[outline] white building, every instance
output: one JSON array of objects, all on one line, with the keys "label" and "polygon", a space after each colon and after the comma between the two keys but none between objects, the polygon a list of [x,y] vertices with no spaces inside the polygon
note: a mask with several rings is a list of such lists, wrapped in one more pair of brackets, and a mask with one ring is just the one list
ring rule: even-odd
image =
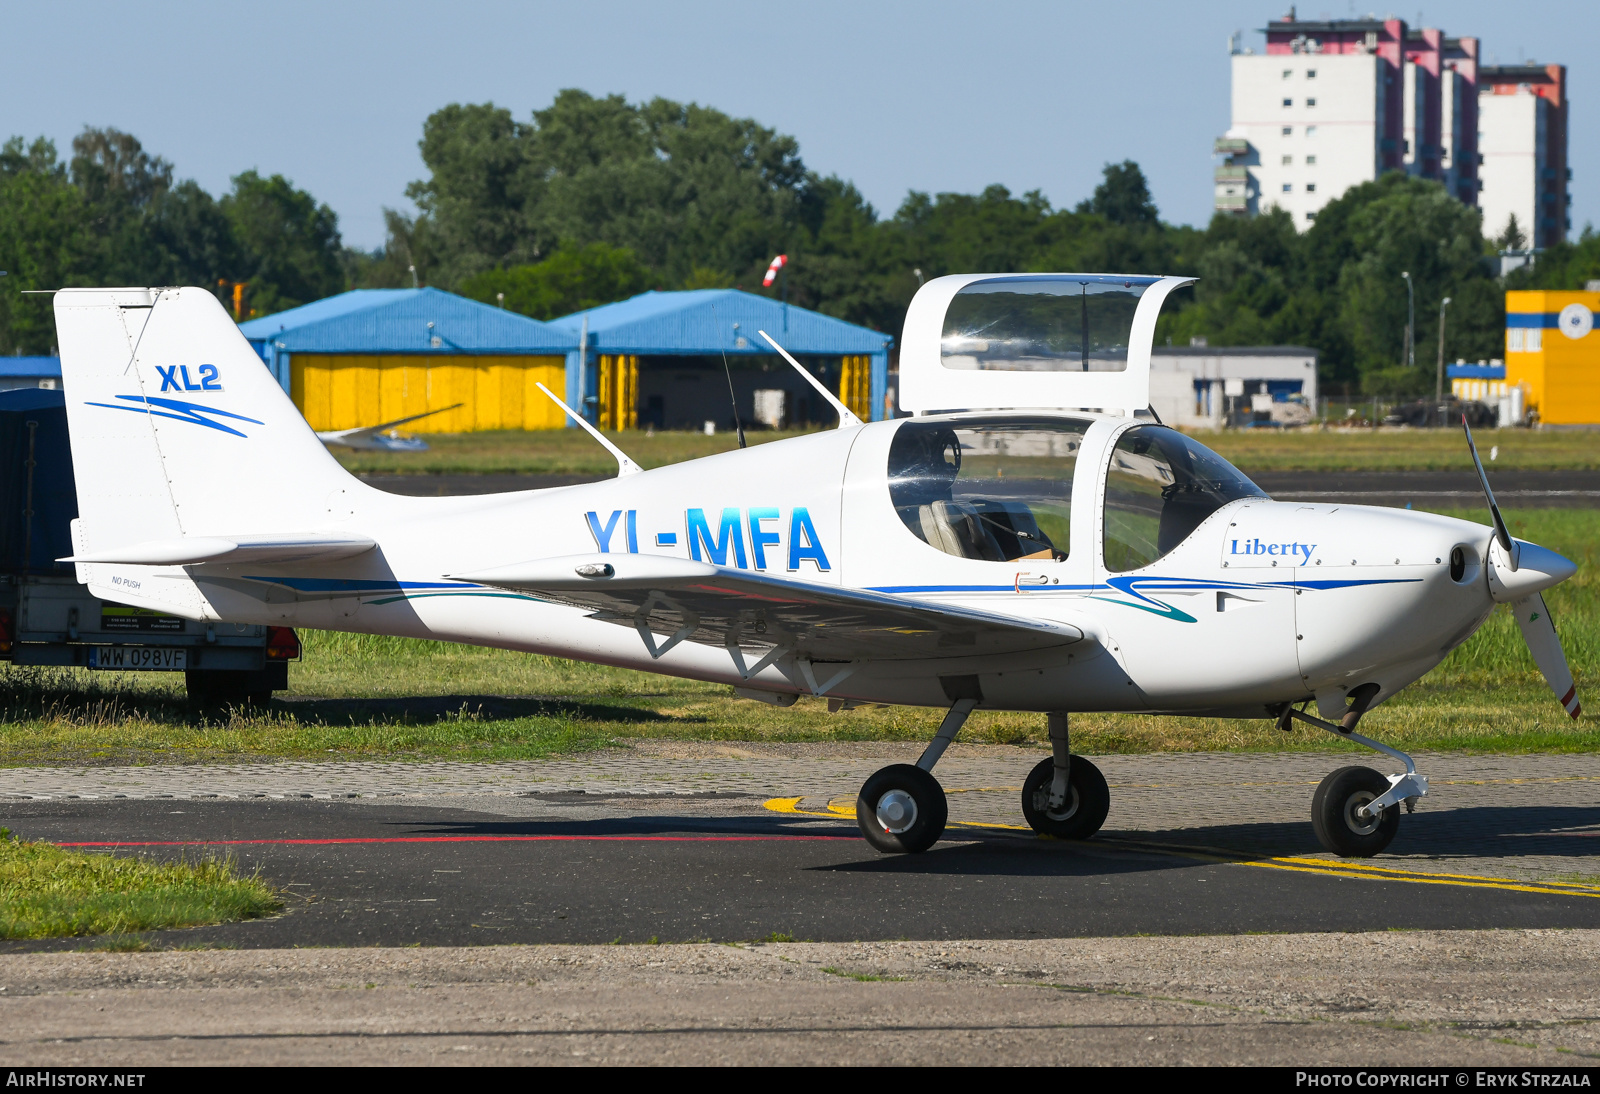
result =
[{"label": "white building", "polygon": [[1383,70],[1376,55],[1303,53],[1288,55],[1235,55],[1232,59],[1232,125],[1224,140],[1248,144],[1243,163],[1236,153],[1230,167],[1244,167],[1250,199],[1246,212],[1259,213],[1276,206],[1289,212],[1298,228],[1308,227],[1324,204],[1350,187],[1375,178],[1380,171],[1382,131],[1378,125],[1386,90]]},{"label": "white building", "polygon": [[1568,228],[1565,69],[1558,65],[1480,66],[1480,42],[1474,38],[1447,38],[1439,29],[1410,30],[1399,18],[1301,21],[1291,14],[1268,24],[1264,54],[1232,46],[1232,125],[1214,149],[1227,160],[1215,173],[1215,209],[1237,215],[1253,215],[1281,207],[1303,231],[1330,200],[1391,170],[1437,181],[1462,202],[1485,209],[1484,234],[1498,237],[1513,211],[1531,247],[1544,248],[1564,238]]},{"label": "white building", "polygon": [[1570,227],[1566,131],[1565,66],[1527,65],[1483,68],[1478,100],[1482,184],[1479,205],[1483,212],[1483,234],[1490,239],[1500,238],[1513,215],[1528,247],[1541,249],[1564,239]]},{"label": "white building", "polygon": [[1281,403],[1300,396],[1313,411],[1317,404],[1317,350],[1296,346],[1224,347],[1193,346],[1183,347],[1155,346],[1151,358],[1151,406],[1166,424],[1192,428],[1221,428],[1231,405],[1244,410],[1264,399]]}]

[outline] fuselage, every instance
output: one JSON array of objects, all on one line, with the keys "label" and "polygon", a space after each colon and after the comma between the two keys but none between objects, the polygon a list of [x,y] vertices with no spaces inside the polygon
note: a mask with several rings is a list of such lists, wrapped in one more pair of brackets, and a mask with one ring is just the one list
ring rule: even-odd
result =
[{"label": "fuselage", "polygon": [[[780,664],[744,681],[723,649],[685,641],[654,659],[635,631],[544,600],[449,579],[531,559],[598,553],[660,554],[788,578],[1072,625],[1086,640],[1024,654],[873,662],[860,665],[829,696],[864,702],[946,706],[941,677],[977,676],[990,709],[1174,712],[1264,716],[1274,704],[1316,696],[1329,703],[1358,685],[1376,681],[1384,698],[1424,674],[1481,624],[1492,608],[1485,570],[1490,528],[1430,514],[1370,507],[1277,502],[1227,479],[1226,464],[1156,423],[1119,416],[1042,411],[969,413],[882,422],[813,434],[587,485],[498,495],[432,499],[402,498],[356,484],[330,509],[337,529],[372,537],[379,549],[308,575],[292,566],[202,567],[194,571],[207,617],[437,639],[523,650],[718,682],[777,696],[805,692],[805,685]],[[945,463],[908,468],[908,429],[957,440]]]}]

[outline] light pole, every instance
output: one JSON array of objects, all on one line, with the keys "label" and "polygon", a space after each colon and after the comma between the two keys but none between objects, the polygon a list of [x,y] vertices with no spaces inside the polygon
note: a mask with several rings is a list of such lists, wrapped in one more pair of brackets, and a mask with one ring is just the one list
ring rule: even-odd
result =
[{"label": "light pole", "polygon": [[1408,292],[1408,318],[1406,329],[1404,352],[1404,363],[1409,367],[1415,366],[1414,342],[1414,284],[1407,270],[1400,275],[1406,281]]},{"label": "light pole", "polygon": [[1439,332],[1436,379],[1436,402],[1442,405],[1443,401],[1443,388],[1445,364],[1445,319],[1446,309],[1451,302],[1452,297],[1446,296],[1441,301],[1439,316]]}]

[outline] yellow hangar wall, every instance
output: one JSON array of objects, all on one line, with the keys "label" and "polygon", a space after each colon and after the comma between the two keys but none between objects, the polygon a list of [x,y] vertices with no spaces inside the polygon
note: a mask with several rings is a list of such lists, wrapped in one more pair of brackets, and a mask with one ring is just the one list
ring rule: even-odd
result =
[{"label": "yellow hangar wall", "polygon": [[314,430],[324,431],[366,427],[458,404],[464,405],[417,423],[417,428],[430,432],[460,432],[507,429],[562,429],[565,414],[534,385],[540,382],[560,396],[566,388],[564,356],[484,355],[417,355],[295,354],[290,361],[292,399]]},{"label": "yellow hangar wall", "polygon": [[1529,408],[1538,411],[1540,423],[1554,425],[1600,425],[1600,330],[1596,330],[1595,313],[1600,311],[1600,293],[1573,291],[1511,291],[1507,293],[1506,385],[1523,384]]}]

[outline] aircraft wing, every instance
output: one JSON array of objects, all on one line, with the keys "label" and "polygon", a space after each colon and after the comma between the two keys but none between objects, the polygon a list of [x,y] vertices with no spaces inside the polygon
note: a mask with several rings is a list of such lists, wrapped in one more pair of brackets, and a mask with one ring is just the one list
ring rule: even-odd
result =
[{"label": "aircraft wing", "polygon": [[[596,618],[636,628],[654,657],[685,639],[728,648],[771,647],[763,665],[777,659],[779,649],[805,661],[901,660],[1013,653],[1083,642],[1086,635],[1073,626],[916,601],[896,596],[811,583],[669,557],[633,554],[598,554],[545,559],[476,573],[451,575],[451,579],[522,592],[591,611]],[[671,636],[658,646],[655,634]]]}]

